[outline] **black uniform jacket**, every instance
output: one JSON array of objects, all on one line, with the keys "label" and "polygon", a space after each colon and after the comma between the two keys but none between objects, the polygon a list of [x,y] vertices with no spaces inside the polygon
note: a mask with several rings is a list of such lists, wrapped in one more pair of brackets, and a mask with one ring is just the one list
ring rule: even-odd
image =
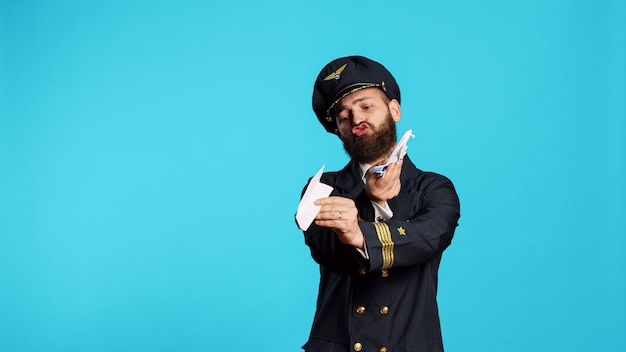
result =
[{"label": "black uniform jacket", "polygon": [[309,339],[302,349],[312,352],[344,352],[348,351],[377,352],[425,352],[443,351],[441,333],[436,299],[438,271],[442,253],[450,244],[460,215],[458,198],[452,183],[443,176],[417,169],[407,156],[403,162],[400,194],[387,202],[393,212],[393,218],[375,223],[374,209],[365,192],[358,163],[351,161],[342,171],[324,173],[320,181],[334,187],[332,195],[350,198],[355,201],[361,220],[359,224],[364,235],[369,259],[365,259],[354,247],[343,244],[332,230],[312,224],[304,234],[314,260],[319,263],[321,274],[316,312]]}]

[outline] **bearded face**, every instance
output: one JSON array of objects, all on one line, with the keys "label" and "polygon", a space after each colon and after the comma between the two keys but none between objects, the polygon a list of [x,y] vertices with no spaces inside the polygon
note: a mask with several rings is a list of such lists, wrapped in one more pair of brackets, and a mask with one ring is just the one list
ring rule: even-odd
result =
[{"label": "bearded face", "polygon": [[370,126],[370,131],[362,136],[357,136],[350,134],[342,138],[344,149],[350,156],[354,160],[361,163],[373,164],[387,157],[394,147],[396,142],[396,126],[390,111],[383,122],[378,126]]}]

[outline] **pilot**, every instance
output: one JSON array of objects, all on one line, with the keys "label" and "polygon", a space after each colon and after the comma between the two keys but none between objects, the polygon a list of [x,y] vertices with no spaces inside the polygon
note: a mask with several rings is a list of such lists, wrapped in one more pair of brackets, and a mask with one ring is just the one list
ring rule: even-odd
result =
[{"label": "pilot", "polygon": [[305,242],[320,268],[320,281],[316,310],[309,338],[302,348],[310,352],[388,352],[440,352],[443,347],[437,303],[438,270],[443,252],[451,243],[460,214],[458,197],[451,181],[442,175],[418,169],[408,156],[388,166],[383,177],[369,170],[374,166],[385,164],[396,143],[396,123],[402,118],[399,86],[389,71],[379,63],[361,56],[350,56],[333,60],[322,69],[314,83],[313,96],[313,109],[324,129],[339,138],[351,159],[342,170],[322,174],[321,182],[333,187],[332,195],[315,201],[321,208],[310,227],[304,233]]}]

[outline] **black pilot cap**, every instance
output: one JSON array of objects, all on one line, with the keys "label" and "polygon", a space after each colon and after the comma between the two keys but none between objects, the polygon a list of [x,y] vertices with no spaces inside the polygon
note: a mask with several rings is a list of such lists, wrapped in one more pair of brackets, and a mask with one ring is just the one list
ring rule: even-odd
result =
[{"label": "black pilot cap", "polygon": [[325,66],[319,74],[315,82],[312,101],[313,109],[323,127],[330,133],[334,133],[337,127],[333,110],[334,106],[342,99],[348,95],[361,89],[373,87],[377,87],[383,90],[389,99],[395,99],[400,103],[400,91],[395,79],[387,69],[379,63],[362,56],[349,56],[334,60]]}]

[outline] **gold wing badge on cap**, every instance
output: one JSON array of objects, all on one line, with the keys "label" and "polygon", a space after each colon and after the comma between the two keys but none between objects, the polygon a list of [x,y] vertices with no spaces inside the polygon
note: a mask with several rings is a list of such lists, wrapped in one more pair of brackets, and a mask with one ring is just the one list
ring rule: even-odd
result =
[{"label": "gold wing badge on cap", "polygon": [[347,65],[347,63],[346,63],[339,68],[323,79],[324,81],[328,81],[333,79],[337,80],[339,79],[342,72],[346,67]]}]

